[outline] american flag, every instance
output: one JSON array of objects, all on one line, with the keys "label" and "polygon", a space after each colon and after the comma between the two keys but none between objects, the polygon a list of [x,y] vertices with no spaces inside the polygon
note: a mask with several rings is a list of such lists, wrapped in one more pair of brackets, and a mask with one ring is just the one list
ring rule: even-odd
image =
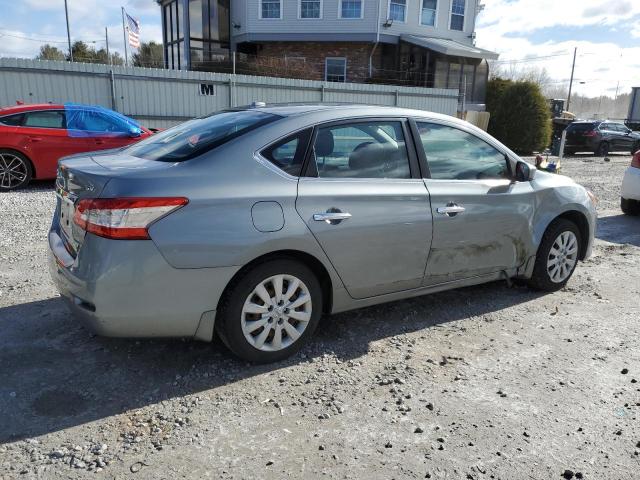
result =
[{"label": "american flag", "polygon": [[127,23],[128,38],[130,46],[133,48],[140,48],[140,25],[139,21],[132,17],[127,13],[125,12]]}]

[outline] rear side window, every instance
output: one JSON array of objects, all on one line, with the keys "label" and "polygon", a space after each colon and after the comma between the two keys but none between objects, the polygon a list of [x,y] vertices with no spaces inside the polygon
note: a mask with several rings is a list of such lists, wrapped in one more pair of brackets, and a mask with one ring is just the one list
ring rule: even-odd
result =
[{"label": "rear side window", "polygon": [[194,158],[250,131],[281,118],[279,116],[255,110],[244,110],[242,111],[227,111],[218,113],[205,117],[188,121],[148,138],[125,149],[126,153],[133,156],[150,160],[173,162],[179,162]]},{"label": "rear side window", "polygon": [[261,152],[262,156],[268,160],[277,167],[289,174],[293,176],[300,176],[305,155],[312,131],[310,128],[290,136],[265,149]]},{"label": "rear side window", "polygon": [[25,117],[23,126],[27,127],[48,128],[56,128],[60,129],[65,128],[65,117],[63,111],[53,110],[43,111],[25,113]]},{"label": "rear side window", "polygon": [[399,179],[410,178],[410,165],[401,121],[360,121],[351,123],[334,126],[319,128],[315,141],[313,151],[317,176],[321,178],[394,178]]},{"label": "rear side window", "polygon": [[509,169],[505,155],[481,139],[471,134],[453,127],[431,123],[417,122],[420,138],[423,145],[432,179],[460,180],[475,179],[502,179],[509,178]]},{"label": "rear side window", "polygon": [[596,127],[596,125],[591,123],[573,123],[567,127],[567,131],[569,132],[573,132],[580,133],[591,131]]},{"label": "rear side window", "polygon": [[20,113],[22,114],[17,114],[1,117],[0,118],[0,123],[5,125],[14,126],[18,126],[22,125],[24,118],[24,114]]}]

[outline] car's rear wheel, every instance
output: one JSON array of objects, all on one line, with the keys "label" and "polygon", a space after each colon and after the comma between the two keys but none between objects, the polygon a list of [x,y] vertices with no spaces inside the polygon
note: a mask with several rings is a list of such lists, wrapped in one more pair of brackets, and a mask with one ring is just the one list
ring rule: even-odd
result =
[{"label": "car's rear wheel", "polygon": [[605,156],[609,154],[609,149],[610,147],[608,142],[605,141],[600,143],[596,152],[595,151],[596,155],[601,156]]},{"label": "car's rear wheel", "polygon": [[31,180],[33,173],[30,161],[23,155],[16,151],[0,149],[0,191],[8,191],[26,186]]},{"label": "car's rear wheel", "polygon": [[640,215],[640,201],[629,199],[621,198],[621,209],[623,213],[627,215],[636,216]]},{"label": "car's rear wheel", "polygon": [[225,294],[220,305],[216,322],[216,329],[220,337],[230,350],[240,358],[256,363],[266,363],[281,360],[297,352],[311,337],[321,317],[323,298],[320,283],[312,271],[302,263],[288,258],[269,260],[257,265],[236,279]]},{"label": "car's rear wheel", "polygon": [[546,291],[555,291],[564,287],[572,275],[577,265],[582,240],[578,227],[571,221],[560,218],[551,223],[544,234],[537,253],[533,274],[528,284],[535,289]]}]

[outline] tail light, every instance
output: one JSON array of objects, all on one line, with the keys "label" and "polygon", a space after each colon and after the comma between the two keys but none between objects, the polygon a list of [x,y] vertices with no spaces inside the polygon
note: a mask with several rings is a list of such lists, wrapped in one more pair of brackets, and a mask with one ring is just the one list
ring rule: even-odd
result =
[{"label": "tail light", "polygon": [[631,167],[640,168],[640,150],[637,152],[636,152],[632,158],[631,165]]},{"label": "tail light", "polygon": [[583,136],[588,137],[593,137],[597,136],[597,132],[595,130],[591,130],[584,133],[583,132]]},{"label": "tail light", "polygon": [[148,229],[152,223],[187,204],[189,199],[182,197],[156,198],[131,198],[83,199],[78,202],[74,215],[74,222],[85,231],[102,237],[114,239],[149,239]]}]

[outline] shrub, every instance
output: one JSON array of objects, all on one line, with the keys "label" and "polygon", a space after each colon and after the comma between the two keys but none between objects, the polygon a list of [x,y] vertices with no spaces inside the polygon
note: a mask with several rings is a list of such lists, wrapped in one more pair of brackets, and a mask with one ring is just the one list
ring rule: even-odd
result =
[{"label": "shrub", "polygon": [[489,82],[487,90],[487,109],[491,114],[488,132],[519,154],[530,154],[534,151],[541,151],[549,145],[552,129],[548,103],[537,84],[524,81],[515,82],[501,79],[494,79]]}]

